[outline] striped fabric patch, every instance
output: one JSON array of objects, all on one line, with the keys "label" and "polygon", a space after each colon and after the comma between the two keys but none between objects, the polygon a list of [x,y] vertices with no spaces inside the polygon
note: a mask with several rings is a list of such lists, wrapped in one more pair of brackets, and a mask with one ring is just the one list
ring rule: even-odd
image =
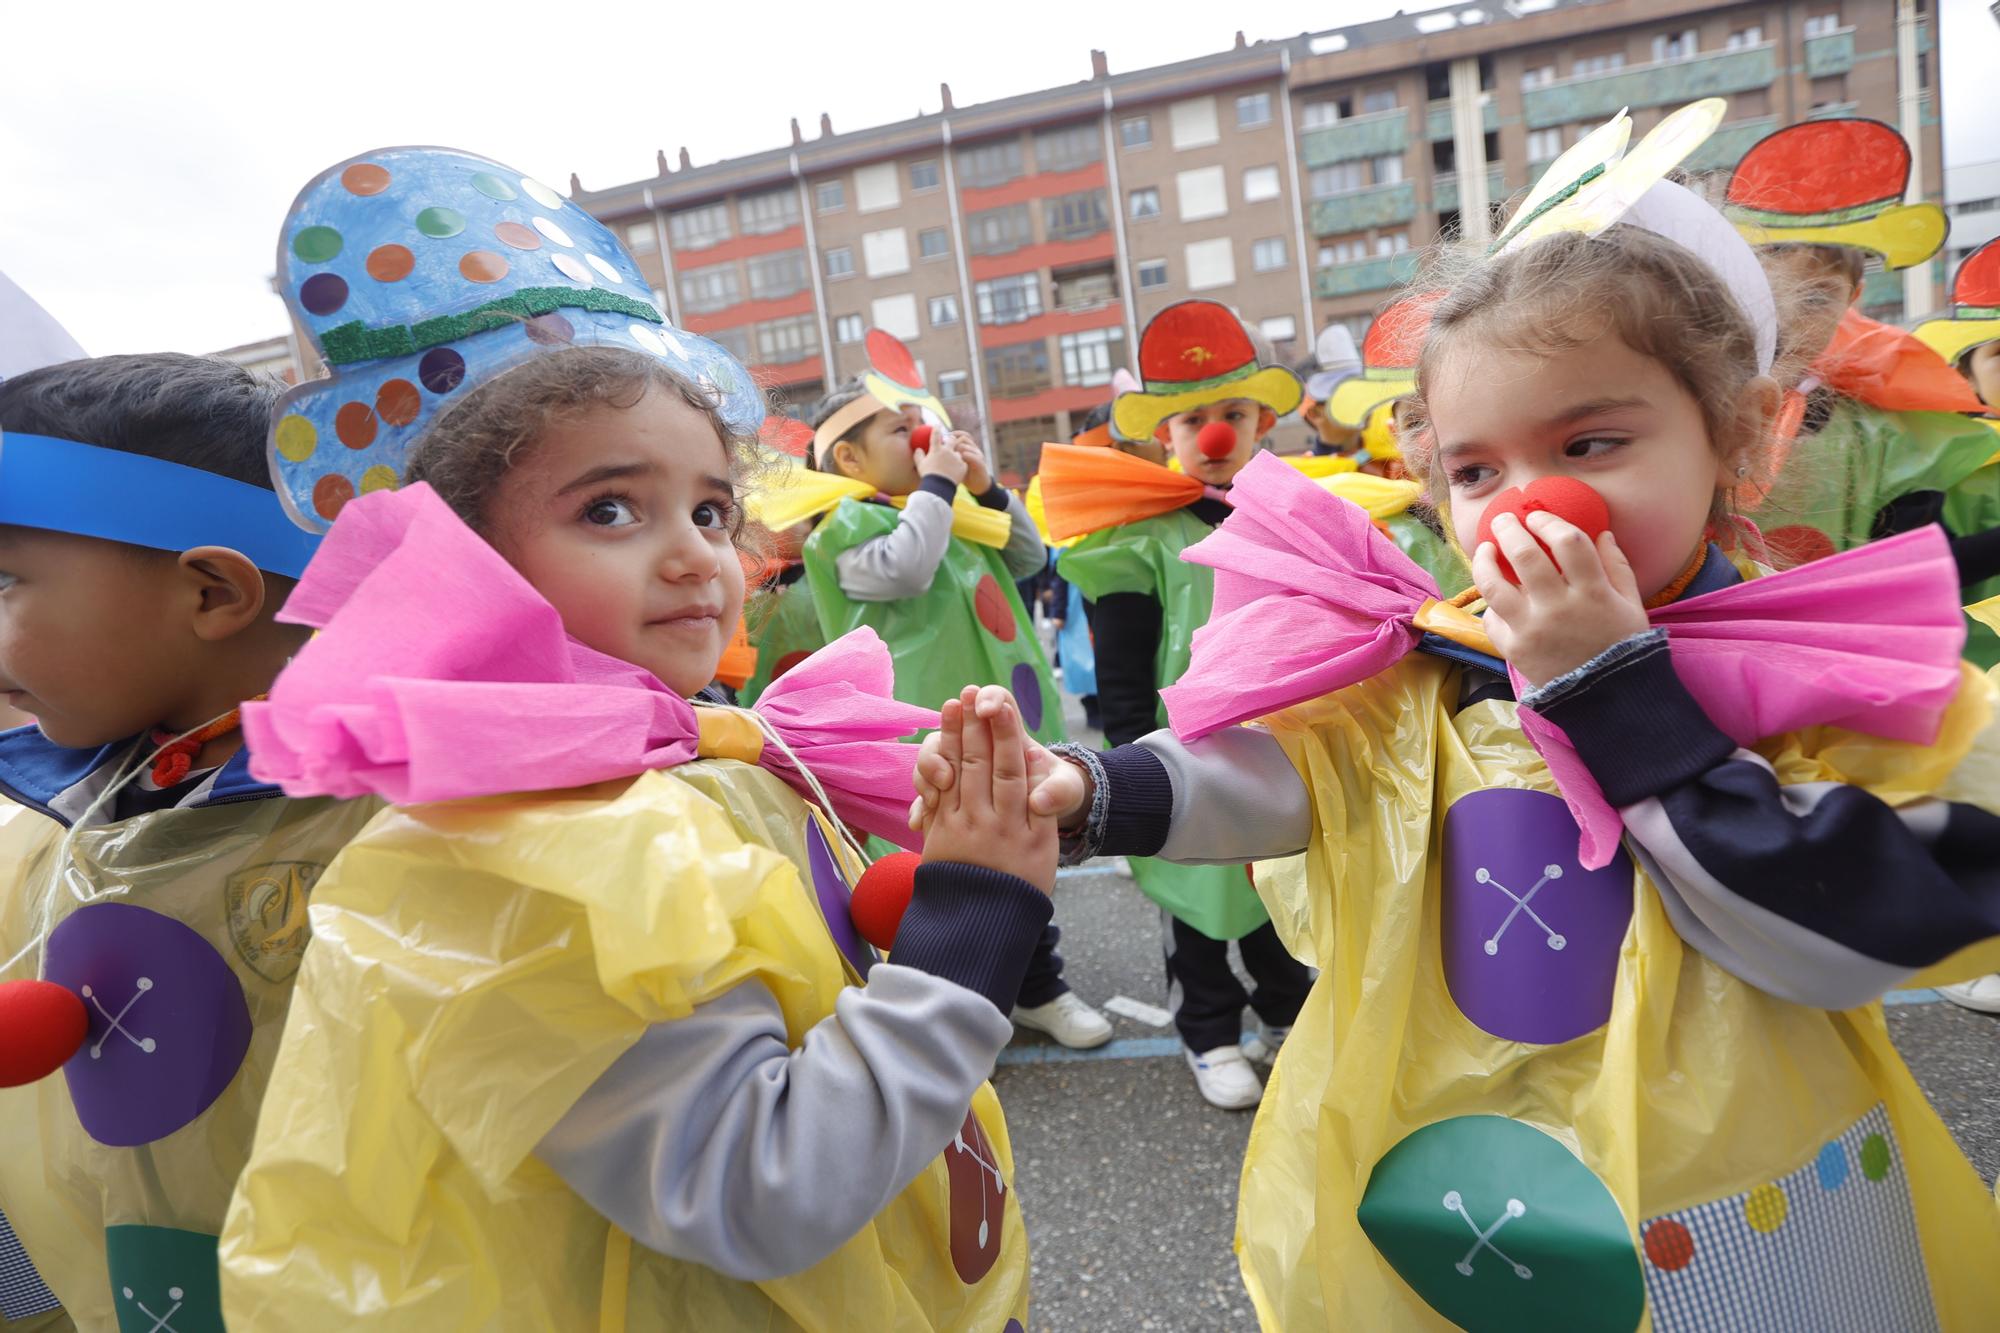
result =
[{"label": "striped fabric patch", "polygon": [[59,1302],[42,1280],[4,1214],[0,1214],[0,1315],[9,1320],[22,1320],[57,1308]]},{"label": "striped fabric patch", "polygon": [[1657,1333],[1729,1333],[1748,1328],[1824,1333],[1917,1333],[1938,1328],[1903,1165],[1885,1109],[1878,1104],[1801,1169],[1742,1194],[1652,1219],[1642,1229],[1645,1283]]}]

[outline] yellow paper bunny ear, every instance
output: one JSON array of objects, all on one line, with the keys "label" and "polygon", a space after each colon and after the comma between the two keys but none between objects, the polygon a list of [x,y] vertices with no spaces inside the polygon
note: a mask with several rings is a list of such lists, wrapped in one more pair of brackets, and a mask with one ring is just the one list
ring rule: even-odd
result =
[{"label": "yellow paper bunny ear", "polygon": [[1496,254],[1512,251],[1557,232],[1572,231],[1594,236],[1619,220],[1645,192],[1665,177],[1711,135],[1726,113],[1726,100],[1713,98],[1692,103],[1668,115],[1627,153],[1631,122],[1625,111],[1585,137],[1551,164],[1489,251]]}]

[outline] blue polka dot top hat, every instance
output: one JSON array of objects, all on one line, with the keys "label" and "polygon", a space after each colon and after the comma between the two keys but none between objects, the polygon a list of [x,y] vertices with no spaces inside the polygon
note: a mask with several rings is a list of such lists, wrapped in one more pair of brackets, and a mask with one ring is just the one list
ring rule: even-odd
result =
[{"label": "blue polka dot top hat", "polygon": [[715,396],[731,429],[754,434],[766,413],[762,396],[741,364],[719,346],[673,327],[654,302],[647,280],[608,230],[577,205],[540,182],[484,157],[447,148],[405,147],[371,151],[322,171],[297,195],[281,231],[277,260],[285,301],[330,368],[330,375],[288,392],[273,416],[269,455],[279,495],[296,523],[323,532],[354,495],[398,486],[409,451],[435,418],[480,385],[544,351],[576,344],[620,347],[652,355]]}]

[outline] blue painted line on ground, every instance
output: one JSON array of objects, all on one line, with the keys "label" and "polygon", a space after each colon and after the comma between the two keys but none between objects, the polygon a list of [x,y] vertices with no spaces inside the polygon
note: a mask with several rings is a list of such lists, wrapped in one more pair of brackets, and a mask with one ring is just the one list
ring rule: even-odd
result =
[{"label": "blue painted line on ground", "polygon": [[[1012,1046],[1003,1049],[998,1058],[998,1065],[1034,1065],[1079,1062],[1167,1058],[1180,1055],[1181,1043],[1176,1036],[1117,1039],[1095,1049],[1075,1050],[1052,1043]],[[1919,1006],[1945,1002],[1945,998],[1934,988],[1889,992],[1884,998],[1884,1004],[1890,1006]]]}]

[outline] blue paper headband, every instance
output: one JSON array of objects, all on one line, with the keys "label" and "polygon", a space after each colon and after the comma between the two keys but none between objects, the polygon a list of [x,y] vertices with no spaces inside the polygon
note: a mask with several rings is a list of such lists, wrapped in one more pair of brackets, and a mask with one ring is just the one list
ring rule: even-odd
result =
[{"label": "blue paper headband", "polygon": [[226,546],[242,552],[264,571],[296,579],[302,575],[321,538],[294,525],[271,490],[161,459],[48,436],[0,432],[0,524],[54,531],[173,552],[209,545]]}]

